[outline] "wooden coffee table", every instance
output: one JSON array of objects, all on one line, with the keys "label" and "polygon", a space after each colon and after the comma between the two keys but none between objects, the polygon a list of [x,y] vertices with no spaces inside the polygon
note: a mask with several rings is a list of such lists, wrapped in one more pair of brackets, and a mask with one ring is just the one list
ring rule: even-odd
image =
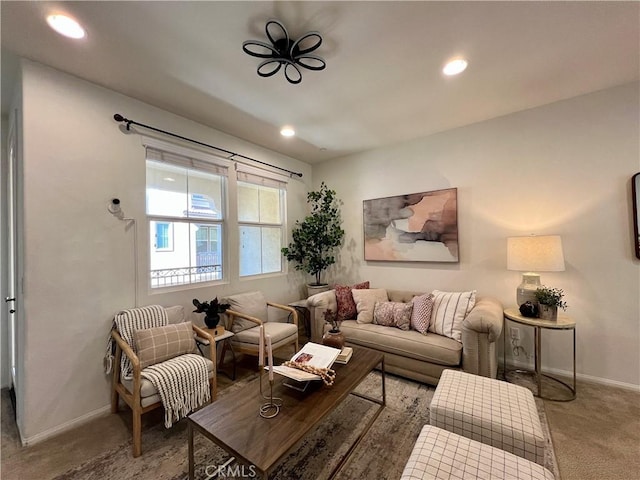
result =
[{"label": "wooden coffee table", "polygon": [[[189,453],[189,479],[194,480],[194,431],[197,431],[225,450],[242,464],[252,467],[264,479],[268,479],[269,474],[282,458],[311,430],[350,394],[355,395],[380,405],[378,409],[345,455],[330,475],[332,479],[348,460],[351,454],[386,405],[384,355],[379,352],[355,346],[351,360],[345,365],[335,364],[336,378],[333,386],[315,386],[302,393],[282,385],[283,377],[275,375],[274,396],[282,399],[281,411],[275,418],[266,419],[259,416],[260,405],[264,402],[259,393],[259,378],[242,388],[206,406],[188,417]],[[380,364],[382,375],[380,400],[353,391],[362,380]],[[265,374],[263,382],[264,392],[268,393],[268,381]]]}]

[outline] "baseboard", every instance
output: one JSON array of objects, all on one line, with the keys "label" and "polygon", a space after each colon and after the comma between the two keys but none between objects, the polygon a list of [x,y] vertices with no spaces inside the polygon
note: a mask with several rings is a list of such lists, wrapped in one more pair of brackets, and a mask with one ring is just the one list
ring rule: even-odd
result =
[{"label": "baseboard", "polygon": [[[584,374],[576,373],[576,379],[592,383],[615,387],[640,393],[640,385],[633,384]],[[548,368],[543,368],[543,373],[551,374],[555,376],[572,378],[573,372],[560,369]],[[512,368],[529,370],[533,370],[534,367],[532,363],[511,360],[508,364],[510,369]],[[498,363],[502,366],[502,361]]]},{"label": "baseboard", "polygon": [[86,414],[82,416],[32,436],[26,438],[21,435],[21,441],[23,446],[33,445],[65,432],[100,417],[108,415],[111,411],[110,405],[107,405]]}]

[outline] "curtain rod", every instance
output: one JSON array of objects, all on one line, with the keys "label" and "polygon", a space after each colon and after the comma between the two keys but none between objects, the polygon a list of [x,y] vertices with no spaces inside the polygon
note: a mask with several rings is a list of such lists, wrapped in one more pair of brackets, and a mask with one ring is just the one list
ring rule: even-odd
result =
[{"label": "curtain rod", "polygon": [[132,124],[167,135],[212,149],[220,151],[230,155],[229,160],[233,159],[233,157],[238,157],[286,172],[291,176],[297,176],[301,178],[303,177],[303,173],[296,172],[274,165],[262,161],[240,154],[186,137],[167,131],[128,119],[119,114],[114,114],[113,119],[118,122],[122,122],[126,123],[126,129],[129,130]]}]

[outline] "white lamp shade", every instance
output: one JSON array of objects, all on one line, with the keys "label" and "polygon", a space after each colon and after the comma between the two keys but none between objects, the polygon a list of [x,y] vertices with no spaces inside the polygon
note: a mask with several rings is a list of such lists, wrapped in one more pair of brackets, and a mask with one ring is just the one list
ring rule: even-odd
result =
[{"label": "white lamp shade", "polygon": [[507,269],[512,270],[526,272],[544,272],[565,271],[565,266],[561,238],[559,235],[537,236],[512,237],[507,237]]}]

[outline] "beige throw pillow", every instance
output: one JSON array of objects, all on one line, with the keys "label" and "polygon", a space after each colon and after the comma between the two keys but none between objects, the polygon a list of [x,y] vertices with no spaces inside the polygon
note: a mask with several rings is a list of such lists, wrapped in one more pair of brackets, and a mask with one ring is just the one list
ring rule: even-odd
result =
[{"label": "beige throw pillow", "polygon": [[388,298],[386,289],[367,289],[357,290],[355,289],[351,291],[356,304],[357,316],[357,323],[372,323],[373,319],[374,310],[376,302],[387,302]]},{"label": "beige throw pillow", "polygon": [[191,321],[177,324],[171,324],[166,326],[134,331],[134,336],[136,352],[141,364],[141,369],[187,353],[192,353],[195,349],[195,342]]}]

